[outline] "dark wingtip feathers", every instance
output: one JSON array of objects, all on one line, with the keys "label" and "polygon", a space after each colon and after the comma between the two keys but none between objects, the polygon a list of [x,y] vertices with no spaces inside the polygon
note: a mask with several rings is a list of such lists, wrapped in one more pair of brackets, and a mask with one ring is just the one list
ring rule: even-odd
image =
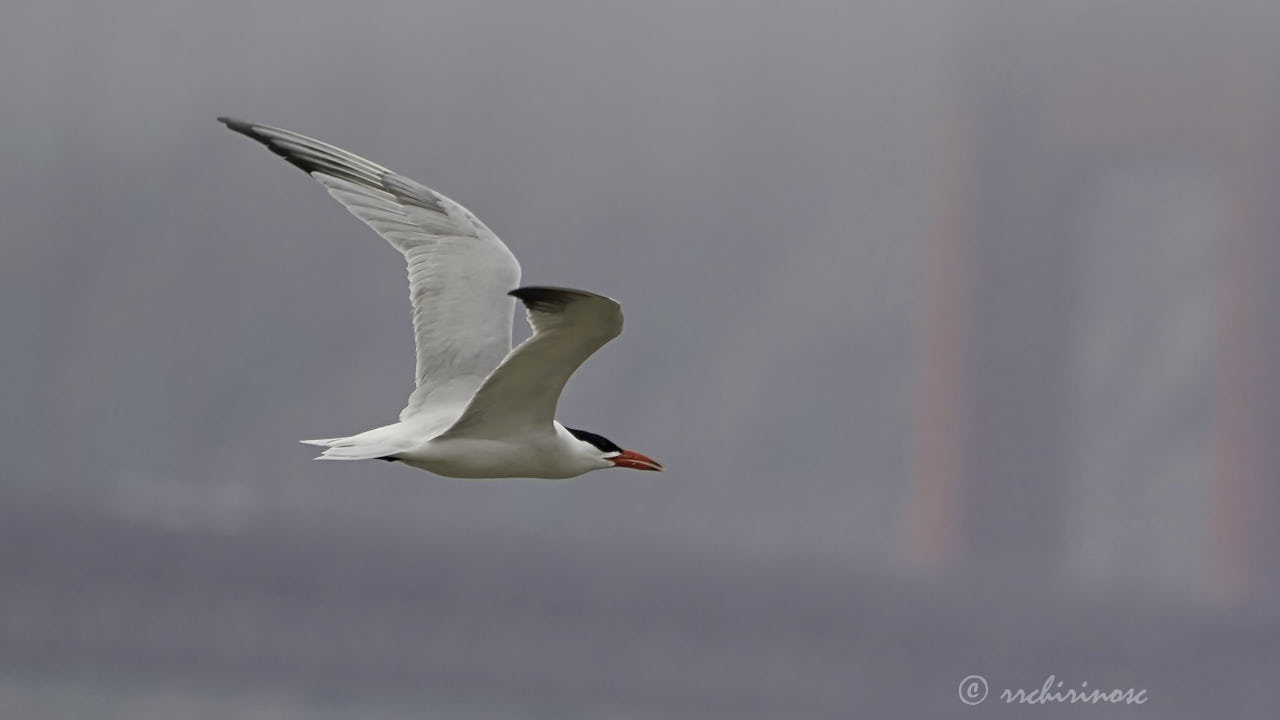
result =
[{"label": "dark wingtip feathers", "polygon": [[238,119],[222,116],[217,119],[231,130],[244,135],[262,144],[277,155],[308,174],[320,173],[390,193],[400,202],[447,215],[448,210],[434,191],[410,179],[399,176],[372,162],[326,143],[278,128],[246,122]]},{"label": "dark wingtip feathers", "polygon": [[559,312],[572,301],[596,297],[590,293],[566,288],[533,286],[520,288],[511,291],[507,294],[520,300],[528,309],[540,312]]},{"label": "dark wingtip feathers", "polygon": [[222,115],[216,119],[225,125],[231,130],[244,135],[262,144],[274,153],[307,174],[324,169],[316,161],[289,151],[281,147],[272,140],[272,136],[262,132],[252,123]]},{"label": "dark wingtip feathers", "polygon": [[271,141],[271,137],[257,129],[254,124],[238,119],[225,116],[217,117],[217,120],[225,125],[228,129],[246,136],[263,144],[273,151],[282,156],[288,158],[285,154],[275,147]]},{"label": "dark wingtip feathers", "polygon": [[269,139],[255,129],[253,124],[239,119],[226,116],[221,116],[216,119],[231,130],[251,138],[269,146]]}]

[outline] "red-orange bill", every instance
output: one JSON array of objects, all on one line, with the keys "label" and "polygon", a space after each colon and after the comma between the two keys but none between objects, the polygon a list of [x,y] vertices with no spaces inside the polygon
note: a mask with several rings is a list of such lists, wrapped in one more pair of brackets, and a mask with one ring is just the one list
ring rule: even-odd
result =
[{"label": "red-orange bill", "polygon": [[663,471],[664,467],[656,461],[646,456],[636,452],[628,450],[623,450],[621,454],[609,459],[618,467],[622,467],[640,470],[657,471]]}]

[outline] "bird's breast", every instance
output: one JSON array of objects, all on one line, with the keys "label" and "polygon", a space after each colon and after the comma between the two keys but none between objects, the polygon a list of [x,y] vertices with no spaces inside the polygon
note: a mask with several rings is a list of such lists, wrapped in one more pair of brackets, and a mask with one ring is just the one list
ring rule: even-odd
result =
[{"label": "bird's breast", "polygon": [[414,449],[399,454],[398,459],[408,465],[443,476],[461,478],[506,478],[519,477],[542,478],[567,478],[581,474],[584,470],[577,468],[559,453],[553,443],[542,442],[467,438],[435,438]]}]

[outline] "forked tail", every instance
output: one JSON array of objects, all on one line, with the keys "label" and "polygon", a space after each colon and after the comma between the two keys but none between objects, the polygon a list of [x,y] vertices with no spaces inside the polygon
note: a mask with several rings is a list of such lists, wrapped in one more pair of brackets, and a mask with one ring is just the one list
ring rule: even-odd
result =
[{"label": "forked tail", "polygon": [[320,460],[347,460],[384,459],[401,451],[400,447],[378,443],[362,442],[352,437],[305,440],[299,441],[304,444],[319,446],[328,448],[314,459]]}]

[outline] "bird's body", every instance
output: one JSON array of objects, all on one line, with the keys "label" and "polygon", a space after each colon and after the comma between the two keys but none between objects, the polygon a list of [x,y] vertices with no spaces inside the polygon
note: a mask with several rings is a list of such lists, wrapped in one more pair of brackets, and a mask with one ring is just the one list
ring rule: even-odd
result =
[{"label": "bird's body", "polygon": [[[617,301],[585,291],[551,287],[519,287],[520,265],[500,239],[464,207],[429,188],[340,148],[279,128],[220,118],[229,128],[258,141],[321,183],[331,195],[403,254],[408,264],[417,360],[415,387],[398,422],[347,437],[302,441],[327,448],[319,459],[344,460],[379,459],[397,461],[435,474],[464,478],[534,477],[563,479],[608,466],[661,471],[662,465],[593,433],[567,428],[555,420],[556,404],[567,379],[585,359],[622,331],[622,313]],[[534,334],[518,347],[511,349],[511,322],[516,299],[524,303]]]},{"label": "bird's body", "polygon": [[430,472],[451,477],[478,478],[533,477],[544,478],[571,478],[590,471],[614,466],[611,461],[575,451],[580,442],[556,421],[551,434],[533,433],[524,437],[513,436],[501,439],[436,437],[400,455],[399,459],[406,464]]}]

